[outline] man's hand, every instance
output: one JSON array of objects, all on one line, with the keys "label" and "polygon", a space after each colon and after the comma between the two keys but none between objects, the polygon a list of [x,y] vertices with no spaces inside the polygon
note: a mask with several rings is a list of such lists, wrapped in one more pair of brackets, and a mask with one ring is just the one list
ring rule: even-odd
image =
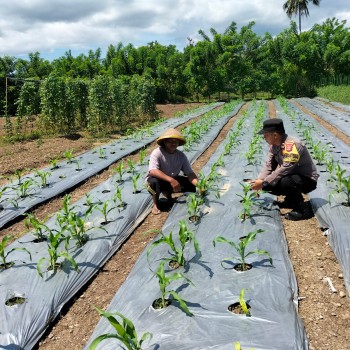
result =
[{"label": "man's hand", "polygon": [[257,191],[262,190],[263,180],[259,179],[258,179],[251,181],[251,189]]},{"label": "man's hand", "polygon": [[181,190],[181,186],[179,182],[175,179],[173,177],[170,181],[170,185],[172,186],[173,192],[179,192]]}]

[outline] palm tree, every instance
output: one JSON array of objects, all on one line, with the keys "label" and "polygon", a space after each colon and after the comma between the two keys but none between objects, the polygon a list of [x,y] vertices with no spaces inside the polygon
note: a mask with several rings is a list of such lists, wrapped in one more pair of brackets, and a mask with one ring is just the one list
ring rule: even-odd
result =
[{"label": "palm tree", "polygon": [[[309,0],[288,0],[284,3],[283,8],[286,12],[287,16],[291,19],[292,15],[297,15],[298,13],[299,19],[299,33],[301,33],[301,16],[304,15],[307,17],[309,16],[309,12],[308,8]],[[313,0],[311,1],[314,5],[319,6],[321,0]]]}]

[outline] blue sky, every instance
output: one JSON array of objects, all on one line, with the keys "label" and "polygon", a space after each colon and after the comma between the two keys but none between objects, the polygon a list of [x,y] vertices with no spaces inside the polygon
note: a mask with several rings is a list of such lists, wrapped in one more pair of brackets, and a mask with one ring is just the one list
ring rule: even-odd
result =
[{"label": "blue sky", "polygon": [[[213,1],[201,0],[56,0],[0,0],[0,56],[8,55],[27,59],[29,53],[38,51],[43,58],[51,60],[61,56],[70,49],[74,57],[91,49],[101,48],[103,58],[109,45],[121,42],[125,45],[130,43],[137,47],[156,40],[162,45],[175,45],[180,51],[188,44],[187,37],[199,41],[198,29],[202,29],[209,35],[211,27],[222,33],[232,21],[236,22],[239,29],[251,21],[255,21],[254,31],[262,36],[266,32],[274,35],[289,27],[290,21],[282,7],[285,0],[217,0]],[[306,30],[316,23],[322,23],[325,19],[335,17],[340,20],[347,20],[347,26],[350,27],[350,3],[346,0],[321,0],[319,7],[314,6],[311,0],[309,6],[310,17],[302,19],[302,29]]]}]

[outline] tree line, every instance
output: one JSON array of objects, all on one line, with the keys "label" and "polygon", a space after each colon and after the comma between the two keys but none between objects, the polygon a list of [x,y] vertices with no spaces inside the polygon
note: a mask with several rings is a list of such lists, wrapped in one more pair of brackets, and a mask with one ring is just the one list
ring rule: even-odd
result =
[{"label": "tree line", "polygon": [[18,107],[17,103],[24,81],[43,81],[53,76],[68,79],[91,80],[104,77],[129,81],[136,75],[145,79],[152,85],[154,101],[158,103],[206,99],[219,98],[229,98],[234,95],[243,98],[249,94],[254,94],[263,91],[274,96],[280,95],[291,96],[315,96],[315,88],[322,79],[330,78],[340,75],[350,76],[350,33],[345,20],[341,21],[335,18],[329,18],[321,24],[315,24],[310,30],[299,33],[296,23],[292,21],[290,26],[274,37],[268,33],[259,36],[254,30],[255,23],[251,22],[239,29],[234,21],[223,33],[219,33],[212,27],[209,34],[202,30],[198,30],[202,39],[195,43],[192,39],[188,37],[188,45],[181,51],[174,45],[164,46],[155,41],[137,48],[130,43],[126,45],[122,43],[109,45],[104,58],[100,48],[74,57],[69,50],[61,57],[51,62],[42,58],[39,52],[29,54],[28,60],[8,56],[0,57],[0,115],[8,114],[16,116]]}]

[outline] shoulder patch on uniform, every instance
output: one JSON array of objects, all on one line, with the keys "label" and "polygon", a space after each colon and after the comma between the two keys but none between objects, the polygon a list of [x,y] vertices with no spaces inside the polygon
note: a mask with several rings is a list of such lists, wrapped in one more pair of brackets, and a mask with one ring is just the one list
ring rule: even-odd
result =
[{"label": "shoulder patch on uniform", "polygon": [[287,152],[291,152],[293,149],[294,143],[295,145],[294,141],[286,141],[284,144],[285,151]]},{"label": "shoulder patch on uniform", "polygon": [[284,148],[282,148],[282,153],[284,162],[294,163],[299,161],[300,156],[295,143],[294,141],[286,141],[284,144]]}]

